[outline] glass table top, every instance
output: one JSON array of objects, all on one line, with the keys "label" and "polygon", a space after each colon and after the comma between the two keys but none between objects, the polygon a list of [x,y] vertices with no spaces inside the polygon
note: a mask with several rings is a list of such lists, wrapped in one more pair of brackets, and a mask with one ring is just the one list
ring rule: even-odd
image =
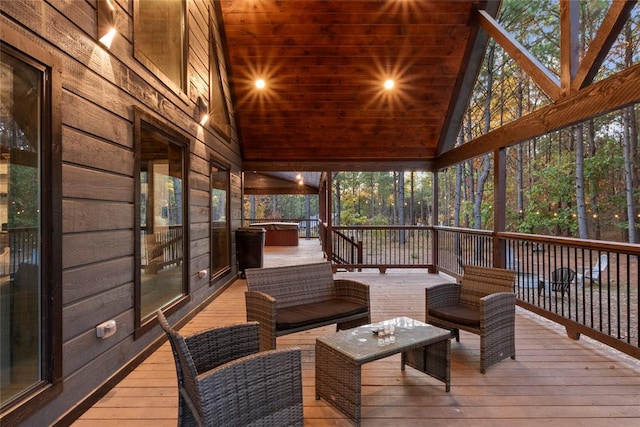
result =
[{"label": "glass table top", "polygon": [[377,359],[401,352],[420,347],[449,338],[450,331],[407,317],[394,318],[338,332],[334,334],[317,338],[317,340],[356,361],[365,361],[369,359]]}]

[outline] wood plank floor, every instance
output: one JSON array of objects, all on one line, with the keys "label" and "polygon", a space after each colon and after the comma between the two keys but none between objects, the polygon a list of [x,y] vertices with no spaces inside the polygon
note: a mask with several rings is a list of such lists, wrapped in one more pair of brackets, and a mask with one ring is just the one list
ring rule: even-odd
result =
[{"label": "wood plank floor", "polygon": [[[518,307],[516,322],[516,360],[507,359],[492,367],[484,375],[479,372],[479,338],[462,331],[460,344],[452,341],[451,391],[447,394],[443,384],[410,368],[400,371],[400,356],[395,356],[363,366],[363,426],[516,426],[640,426],[640,362],[585,338],[575,342],[566,337],[564,329]],[[72,425],[76,427],[147,426],[175,426],[177,415],[177,391],[175,371],[169,344],[166,343]],[[373,271],[358,273],[340,272],[336,274],[371,284],[372,321],[403,315],[424,319],[424,287],[447,279],[423,271],[389,270],[384,274]],[[303,349],[303,377],[305,426],[351,426],[351,422],[324,400],[315,401],[314,343],[317,336],[333,333],[334,327],[330,326],[278,338],[278,349],[297,345]],[[245,321],[244,295],[246,281],[238,280],[180,331],[186,334],[214,326]],[[322,261],[318,242],[301,240],[299,247],[266,247],[264,266]]]}]

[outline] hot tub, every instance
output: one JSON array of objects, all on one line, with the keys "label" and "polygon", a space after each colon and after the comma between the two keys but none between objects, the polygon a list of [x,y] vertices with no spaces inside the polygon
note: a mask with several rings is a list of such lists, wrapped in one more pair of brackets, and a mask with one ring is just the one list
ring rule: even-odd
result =
[{"label": "hot tub", "polygon": [[267,222],[265,223],[253,223],[249,225],[252,227],[258,227],[266,229],[265,246],[298,246],[298,223],[276,222]]}]

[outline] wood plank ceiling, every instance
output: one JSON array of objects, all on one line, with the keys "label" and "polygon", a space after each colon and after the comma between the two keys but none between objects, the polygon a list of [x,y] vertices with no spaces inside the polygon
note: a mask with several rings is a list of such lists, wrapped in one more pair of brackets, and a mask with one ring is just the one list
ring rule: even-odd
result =
[{"label": "wood plank ceiling", "polygon": [[[430,170],[432,161],[451,136],[449,126],[457,126],[486,44],[478,38],[477,9],[484,9],[494,16],[500,2],[421,0],[222,0],[220,4],[228,68],[243,159],[243,169],[248,171],[409,170]],[[266,86],[262,90],[255,88],[256,79],[264,79]],[[383,83],[388,79],[394,80],[394,89],[386,90]]]}]

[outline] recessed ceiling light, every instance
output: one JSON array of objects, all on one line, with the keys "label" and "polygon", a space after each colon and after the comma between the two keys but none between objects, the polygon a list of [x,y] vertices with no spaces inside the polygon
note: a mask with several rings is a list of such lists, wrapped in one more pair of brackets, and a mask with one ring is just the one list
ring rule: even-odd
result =
[{"label": "recessed ceiling light", "polygon": [[394,85],[394,81],[390,79],[389,79],[385,81],[384,85],[385,89],[389,90],[393,89]]},{"label": "recessed ceiling light", "polygon": [[258,89],[262,89],[265,88],[266,84],[264,80],[263,79],[259,79],[257,80],[256,80],[255,84]]}]

